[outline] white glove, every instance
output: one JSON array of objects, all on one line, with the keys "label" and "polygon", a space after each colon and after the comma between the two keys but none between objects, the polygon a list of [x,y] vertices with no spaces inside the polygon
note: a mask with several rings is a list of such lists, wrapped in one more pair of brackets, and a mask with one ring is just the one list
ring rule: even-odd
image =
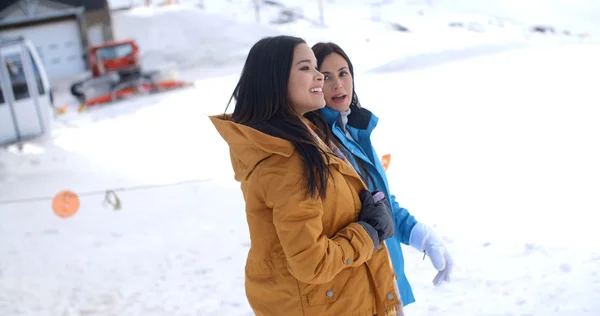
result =
[{"label": "white glove", "polygon": [[424,252],[430,259],[434,267],[439,271],[433,280],[433,284],[437,286],[441,285],[443,281],[450,282],[450,275],[453,269],[453,260],[439,236],[430,228],[424,224],[418,222],[413,228],[410,235],[409,244],[420,252]]}]

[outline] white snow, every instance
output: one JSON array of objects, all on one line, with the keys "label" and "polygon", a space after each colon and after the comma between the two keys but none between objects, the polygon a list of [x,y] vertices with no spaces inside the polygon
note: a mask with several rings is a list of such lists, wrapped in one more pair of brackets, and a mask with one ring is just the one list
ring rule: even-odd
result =
[{"label": "white snow", "polygon": [[[549,41],[537,46],[526,41],[503,44],[478,36],[485,45],[468,45],[415,52],[409,55],[395,54],[400,46],[436,38],[390,31],[373,22],[344,23],[343,11],[329,29],[300,23],[276,28],[276,32],[305,34],[310,44],[319,39],[339,38],[355,63],[357,91],[363,105],[380,116],[380,125],[372,136],[379,154],[392,153],[388,175],[393,194],[420,220],[435,227],[443,236],[457,263],[452,283],[436,288],[430,283],[436,273],[428,260],[414,250],[405,247],[406,269],[418,302],[406,307],[406,315],[569,315],[600,315],[600,231],[596,229],[600,187],[600,153],[597,146],[600,133],[597,84],[593,79],[600,70],[600,45]],[[178,53],[193,50],[201,43],[160,36],[177,54],[170,59],[182,64],[201,64],[203,68],[181,70],[196,82],[196,87],[92,108],[84,113],[71,112],[59,118],[52,142],[25,144],[24,154],[12,149],[0,151],[0,315],[116,316],[215,315],[252,315],[244,294],[244,265],[249,243],[242,196],[231,169],[228,149],[206,116],[224,112],[239,71],[239,53],[247,44],[242,30],[230,38],[233,46],[211,46],[222,50],[222,68],[204,68],[209,49],[191,57]],[[126,21],[160,21],[169,15],[186,17],[191,25],[201,25],[192,17],[205,16],[206,23],[226,20],[209,10],[212,1],[205,1],[207,13],[172,8],[150,8],[118,13],[117,24]],[[52,213],[50,197],[67,188],[81,195],[81,208],[72,218],[61,219]],[[124,206],[116,212],[103,204],[105,190],[116,190]],[[144,34],[134,29],[139,40],[156,52],[162,47]],[[245,16],[250,39],[264,26],[253,26]],[[220,36],[216,27],[212,36],[197,34],[209,43]],[[332,9],[338,1],[323,1]],[[172,29],[182,28],[176,18]]]},{"label": "white snow", "polygon": [[193,5],[187,5],[162,8],[144,7],[134,9],[130,11],[117,11],[113,15],[116,40],[129,39],[135,39],[140,47],[142,59],[142,66],[146,69],[160,68],[169,65],[184,68],[210,64],[217,65],[230,63],[234,61],[243,62],[250,46],[263,36],[278,35],[275,29],[252,23],[241,23],[225,16],[210,14]]}]

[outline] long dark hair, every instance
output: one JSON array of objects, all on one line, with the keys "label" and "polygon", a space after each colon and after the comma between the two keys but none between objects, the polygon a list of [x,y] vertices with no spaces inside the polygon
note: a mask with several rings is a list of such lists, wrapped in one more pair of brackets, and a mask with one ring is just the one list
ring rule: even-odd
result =
[{"label": "long dark hair", "polygon": [[343,57],[348,64],[350,74],[352,75],[352,85],[353,83],[352,100],[350,106],[351,109],[356,108],[361,108],[360,102],[356,93],[354,78],[354,70],[353,65],[350,59],[344,50],[338,45],[334,43],[330,42],[320,42],[311,47],[317,59],[317,66],[319,70],[322,63],[326,57],[333,53],[336,53]]},{"label": "long dark hair", "polygon": [[312,133],[292,106],[288,97],[288,85],[295,47],[299,44],[306,43],[303,39],[291,36],[277,36],[262,38],[251,48],[248,55],[239,80],[229,101],[228,106],[234,98],[236,102],[231,121],[254,128],[262,132],[291,142],[302,157],[304,162],[304,170],[307,181],[306,186],[306,193],[312,197],[320,196],[325,199],[327,183],[330,175],[329,165],[329,156],[318,144]]},{"label": "long dark hair", "polygon": [[[320,69],[325,58],[331,54],[336,53],[345,59],[348,65],[349,71],[352,77],[353,90],[352,93],[352,100],[350,106],[351,111],[357,112],[360,111],[362,107],[356,93],[354,78],[354,70],[352,62],[344,50],[338,45],[332,42],[321,42],[313,45],[312,49],[317,59],[317,68]],[[358,167],[357,171],[367,186],[369,181],[373,181],[372,177],[368,172],[365,166],[339,141],[335,137],[327,124],[323,125],[322,123],[324,119],[318,110],[307,113],[305,116],[319,128],[323,134],[323,138],[334,143],[339,148],[345,152],[346,156],[354,156],[354,160]]]}]

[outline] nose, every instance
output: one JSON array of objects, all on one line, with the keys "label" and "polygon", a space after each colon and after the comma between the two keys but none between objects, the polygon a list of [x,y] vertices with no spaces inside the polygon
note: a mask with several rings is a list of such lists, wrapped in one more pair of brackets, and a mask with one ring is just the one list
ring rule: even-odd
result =
[{"label": "nose", "polygon": [[342,86],[342,84],[340,82],[336,80],[333,84],[334,91],[335,90],[337,90],[341,88]]},{"label": "nose", "polygon": [[316,79],[318,81],[322,81],[324,80],[324,76],[321,72],[317,71],[315,72],[317,72]]}]

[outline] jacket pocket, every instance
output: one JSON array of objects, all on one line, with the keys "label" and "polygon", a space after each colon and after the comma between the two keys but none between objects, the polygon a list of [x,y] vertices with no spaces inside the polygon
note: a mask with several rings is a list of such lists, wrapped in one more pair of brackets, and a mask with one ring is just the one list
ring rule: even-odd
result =
[{"label": "jacket pocket", "polygon": [[352,275],[354,268],[345,268],[330,282],[316,285],[314,289],[307,295],[308,302],[310,306],[315,306],[333,303],[342,295],[345,288],[349,280]]}]

